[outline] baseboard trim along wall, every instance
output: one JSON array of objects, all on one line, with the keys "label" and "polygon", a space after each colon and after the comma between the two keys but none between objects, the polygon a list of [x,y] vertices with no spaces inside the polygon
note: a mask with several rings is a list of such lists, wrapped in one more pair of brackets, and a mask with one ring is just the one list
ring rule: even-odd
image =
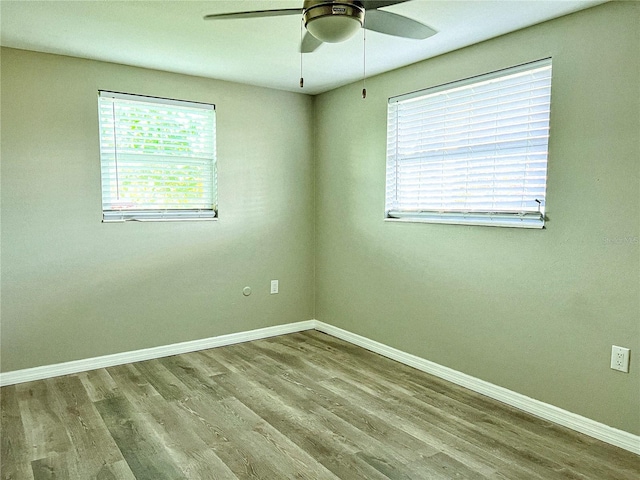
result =
[{"label": "baseboard trim along wall", "polygon": [[487,396],[529,413],[640,455],[640,436],[623,431],[479,379],[348,331],[316,320],[310,320],[275,326],[203,339],[91,358],[9,372],[0,373],[0,386],[10,385],[129,363],[147,360],[266,338],[313,329],[333,336],[381,355]]},{"label": "baseboard trim along wall", "polygon": [[554,406],[482,380],[391,347],[381,343],[319,321],[315,324],[315,329],[399,362],[489,397],[539,417],[640,455],[640,436],[635,435],[609,426]]},{"label": "baseboard trim along wall", "polygon": [[141,361],[159,358],[256,340],[307,330],[314,329],[317,322],[313,320],[305,321],[269,327],[196,340],[114,354],[19,370],[0,374],[0,386],[10,385],[65,375]]}]

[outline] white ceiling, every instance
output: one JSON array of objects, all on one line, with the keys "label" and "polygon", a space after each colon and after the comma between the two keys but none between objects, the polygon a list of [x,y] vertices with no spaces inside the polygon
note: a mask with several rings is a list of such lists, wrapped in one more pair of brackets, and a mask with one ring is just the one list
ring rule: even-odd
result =
[{"label": "white ceiling", "polygon": [[[10,47],[80,57],[225,80],[311,94],[317,94],[361,79],[363,72],[363,36],[359,35],[343,43],[322,45],[316,52],[303,55],[305,86],[301,91],[299,84],[301,66],[299,50],[301,20],[298,16],[218,21],[205,21],[201,18],[207,14],[278,8],[301,8],[302,0],[117,1],[107,0],[64,1],[0,0],[1,44]],[[381,73],[554,18],[599,4],[605,0],[574,1],[570,0],[470,0],[412,0],[385,9],[413,18],[437,30],[438,34],[425,40],[409,40],[371,32],[366,35],[366,69],[368,76]]]}]

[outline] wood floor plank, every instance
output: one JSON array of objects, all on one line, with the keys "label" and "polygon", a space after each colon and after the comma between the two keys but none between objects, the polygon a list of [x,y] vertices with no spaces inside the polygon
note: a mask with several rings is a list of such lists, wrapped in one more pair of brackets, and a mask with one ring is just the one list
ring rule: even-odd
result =
[{"label": "wood floor plank", "polygon": [[67,435],[71,443],[71,447],[67,452],[67,468],[75,472],[79,476],[86,478],[95,478],[105,464],[114,464],[123,460],[122,455],[109,431],[88,395],[80,379],[74,375],[53,378],[47,383],[52,393],[59,398],[60,409],[57,413],[65,427]]},{"label": "wood floor plank", "polygon": [[444,479],[459,478],[463,478],[469,480],[484,480],[493,475],[494,471],[486,476],[471,468],[465,464],[446,454],[441,452],[429,458],[429,463],[422,462],[418,467],[425,478],[440,478]]},{"label": "wood floor plank", "polygon": [[214,450],[191,429],[185,429],[180,417],[177,413],[178,408],[174,402],[169,402],[160,397],[146,397],[139,399],[129,399],[135,407],[147,420],[147,425],[154,431],[155,435],[175,464],[187,478],[206,478],[212,471],[216,471],[216,478],[222,480],[233,480],[238,479],[233,473],[216,454]]},{"label": "wood floor plank", "polygon": [[[466,389],[429,375],[415,375],[415,369],[402,365],[396,367],[395,362],[389,362],[380,357],[374,363],[376,370],[384,374],[395,374],[396,378],[411,390],[416,398],[452,412],[457,416],[465,416],[471,421],[487,423],[498,423],[501,428],[517,431],[526,430],[529,435],[532,431],[538,433],[538,440],[554,449],[563,449],[568,456],[575,454],[577,445],[586,447],[600,442],[584,435],[578,435],[562,427],[558,427],[554,424],[534,417],[514,408],[509,407],[487,397],[479,396]],[[557,439],[566,439],[571,438],[572,442],[557,443]],[[369,354],[368,361],[375,360],[378,356],[374,354]],[[478,418],[468,418],[474,415]]]},{"label": "wood floor plank", "polygon": [[283,401],[297,405],[300,409],[314,413],[318,407],[344,421],[350,430],[349,437],[362,436],[362,441],[369,447],[377,441],[383,449],[394,453],[395,457],[405,462],[413,462],[418,457],[426,457],[436,454],[437,450],[425,444],[418,439],[368,414],[356,404],[345,402],[343,397],[338,396],[318,384],[314,379],[306,377],[298,368],[276,375],[262,375],[260,371],[248,376],[266,388]]},{"label": "wood floor plank", "polygon": [[[408,457],[404,457],[398,449],[394,451],[392,439],[361,429],[353,421],[353,405],[349,405],[352,415],[341,416],[334,408],[341,405],[333,399],[317,402],[315,398],[309,397],[309,389],[299,382],[280,381],[274,376],[264,376],[258,372],[253,377],[247,371],[244,375],[252,381],[252,398],[243,397],[243,401],[255,409],[256,392],[263,386],[268,405],[260,405],[260,415],[266,418],[275,425],[281,425],[282,432],[289,436],[300,427],[311,437],[322,437],[328,432],[334,434],[323,442],[329,442],[336,438],[350,440],[348,445],[337,445],[333,448],[351,451],[352,461],[358,463],[362,469],[365,464],[378,470],[381,466],[388,465],[381,473],[396,478],[404,478],[403,473],[393,466],[399,463],[405,464],[413,459],[430,455],[436,452],[414,438],[408,441],[412,447],[403,451]],[[295,411],[289,413],[287,417],[278,416],[278,409],[267,410],[272,405],[296,405]],[[322,453],[314,449],[316,445],[310,444],[310,451],[325,465]],[[283,377],[290,379],[291,373],[284,372]],[[234,388],[237,382],[231,382],[228,388]],[[296,426],[286,420],[296,419]],[[240,396],[243,392],[235,392],[234,396]],[[331,461],[325,464],[331,469]],[[333,472],[344,476],[344,472]],[[297,443],[301,442],[299,438],[294,438]],[[367,451],[370,455],[365,455],[362,451]],[[363,462],[362,459],[373,460]],[[315,391],[320,392],[319,386]],[[296,388],[300,395],[295,392]]]},{"label": "wood floor plank", "polygon": [[121,365],[107,368],[106,371],[117,387],[107,396],[103,399],[121,398],[124,394],[120,390],[119,386],[123,381],[127,384],[131,394],[135,394],[142,397],[151,396],[159,396],[160,394],[151,384],[149,379],[145,378],[138,369],[139,363]]},{"label": "wood floor plank", "polygon": [[177,414],[181,419],[184,425],[191,429],[205,443],[209,446],[216,455],[225,465],[224,469],[229,471],[239,479],[255,479],[277,474],[269,466],[258,465],[251,456],[247,454],[244,446],[235,444],[227,435],[226,429],[218,424],[215,419],[211,419],[207,412],[212,411],[212,407],[201,407],[197,404],[203,400],[191,398],[182,402],[178,402],[179,411]]},{"label": "wood floor plank", "polygon": [[357,458],[356,454],[361,449],[351,439],[344,436],[334,426],[328,423],[328,419],[319,417],[282,402],[279,398],[273,396],[255,382],[250,381],[245,377],[246,371],[243,375],[235,374],[216,376],[215,381],[232,392],[234,396],[320,463],[339,478],[348,478],[349,473],[356,478],[384,479],[389,478],[381,474],[374,468]]},{"label": "wood floor plank", "polygon": [[189,389],[179,378],[164,367],[160,360],[147,360],[149,361],[138,362],[134,367],[139,373],[161,396],[167,400],[180,400],[185,396]]},{"label": "wood floor plank", "polygon": [[96,480],[136,480],[127,462],[123,458],[123,460],[116,462],[112,464],[105,464],[101,467],[96,476]]},{"label": "wood floor plank", "polygon": [[79,373],[77,375],[84,387],[90,400],[94,402],[108,398],[112,398],[119,395],[116,383],[105,368]]},{"label": "wood floor plank", "polygon": [[30,445],[29,456],[31,461],[47,458],[53,453],[64,453],[72,447],[66,428],[58,413],[61,409],[60,402],[48,386],[51,380],[44,380],[25,383],[15,386],[18,393],[18,400],[22,417],[27,445]]},{"label": "wood floor plank", "polygon": [[[366,360],[362,362],[352,358],[349,362],[345,362],[343,358],[344,352],[338,354],[338,346],[335,340],[328,336],[328,347],[322,344],[319,351],[316,344],[312,350],[313,359],[324,365],[325,369],[333,372],[336,376],[328,381],[328,385],[337,382],[342,382],[346,390],[337,394],[343,398],[350,398],[351,404],[362,405],[374,416],[380,414],[380,421],[387,421],[393,417],[395,425],[402,425],[405,430],[417,436],[426,444],[435,445],[453,454],[464,440],[439,428],[434,429],[432,425],[421,421],[415,415],[412,409],[408,409],[405,416],[401,416],[403,408],[396,408],[396,404],[389,401],[391,392],[395,390],[401,394],[408,393],[402,388],[388,388],[389,384],[387,380],[380,381],[371,371],[372,367]],[[476,469],[485,474],[489,474],[493,471],[493,467],[485,462],[487,457],[485,450],[476,448],[477,451],[464,452],[469,457],[468,461],[473,462]],[[373,354],[360,349],[354,352],[359,356],[368,357]],[[312,333],[308,342],[318,344],[318,334]],[[372,405],[371,399],[376,403],[380,398],[380,410],[370,409]],[[461,445],[468,448],[473,446],[466,442]],[[359,388],[365,388],[365,392],[358,394]],[[327,356],[325,351],[330,351],[331,355]],[[320,336],[320,340],[324,340],[324,336]],[[419,429],[415,427],[423,423]]]},{"label": "wood floor plank", "polygon": [[548,468],[553,468],[559,471],[565,471],[564,476],[571,476],[569,472],[588,467],[591,472],[601,478],[627,478],[626,474],[621,474],[620,470],[613,471],[606,464],[588,454],[588,448],[578,442],[566,447],[562,443],[558,442],[554,430],[544,425],[543,421],[535,422],[533,426],[528,422],[516,422],[505,419],[500,414],[505,408],[497,410],[479,408],[476,404],[464,403],[455,398],[432,391],[428,392],[424,391],[414,397],[419,401],[435,409],[446,410],[469,424],[477,426],[477,431],[484,437],[495,439],[515,445],[526,443],[528,449],[535,450],[537,455],[549,458],[555,459],[552,464],[547,464]]},{"label": "wood floor plank", "polygon": [[536,473],[529,468],[502,457],[502,452],[493,450],[485,445],[479,445],[468,440],[464,435],[464,429],[459,429],[456,424],[448,425],[442,423],[442,418],[431,418],[413,409],[399,408],[385,399],[360,388],[356,383],[352,383],[341,378],[336,378],[322,384],[327,388],[355,403],[359,403],[367,410],[369,414],[390,422],[429,445],[452,457],[457,458],[474,470],[488,475],[495,470],[506,470],[515,478],[530,478],[540,479],[545,477]]},{"label": "wood floor plank", "polygon": [[[233,442],[252,446],[252,454],[258,461],[266,463],[291,478],[332,478],[329,472],[320,465],[317,461],[302,450],[250,408],[229,393],[229,398],[215,403],[212,407],[207,409],[205,405],[190,404],[191,409],[199,410],[201,416],[205,417],[220,428],[224,437],[229,439]],[[229,391],[220,387],[218,380],[225,377],[234,377],[233,373],[214,376],[213,380],[217,385],[216,390]],[[251,430],[251,434],[242,438],[238,438],[238,433]],[[273,463],[275,458],[280,458],[279,462]],[[249,454],[244,453],[244,457],[248,458]]]},{"label": "wood floor plank", "polygon": [[227,392],[221,389],[216,389],[217,385],[212,381],[212,377],[230,371],[223,367],[212,371],[209,363],[202,358],[195,355],[182,355],[167,357],[159,360],[159,363],[182,382],[188,389],[189,393],[193,395],[202,395],[212,399],[221,400],[230,396]]},{"label": "wood floor plank", "polygon": [[252,479],[411,479],[448,480],[453,478],[499,480],[635,480],[640,478],[640,456],[590,438],[317,331],[309,331],[1,388],[1,480],[89,479],[108,480],[219,479],[223,480]]},{"label": "wood floor plank", "polygon": [[[217,478],[224,480],[237,478],[206,443],[202,441],[191,428],[186,428],[183,420],[179,414],[180,410],[173,401],[169,401],[161,395],[155,395],[141,396],[136,393],[136,386],[132,383],[136,377],[126,375],[115,377],[119,389],[138,415],[144,418],[146,426],[153,431],[154,436],[176,465],[187,478],[205,478],[209,472],[215,471]],[[188,399],[192,395],[183,395],[180,399]],[[208,394],[211,390],[208,386],[205,390]],[[185,381],[184,385],[190,385],[189,381]],[[183,360],[179,363],[189,364]]]},{"label": "wood floor plank", "polygon": [[[493,450],[500,450],[521,458],[524,465],[528,457],[528,452],[531,445],[521,451],[512,446],[515,439],[522,441],[517,435],[511,435],[507,428],[501,430],[490,428],[490,424],[480,422],[477,415],[472,415],[467,418],[444,408],[446,404],[436,407],[411,396],[401,396],[390,390],[382,389],[377,384],[360,382],[361,388],[369,387],[369,393],[378,397],[382,392],[386,392],[385,408],[391,405],[397,410],[402,408],[409,407],[411,411],[415,412],[414,417],[423,420],[425,425],[432,424],[437,424],[442,428],[463,436],[466,440],[474,443],[482,448],[489,447]],[[548,459],[555,452],[550,452],[537,443],[532,446],[542,454],[535,457],[535,464],[529,465],[532,469],[537,470],[544,469],[544,474],[551,478],[555,478],[550,472],[558,468],[556,463]],[[535,438],[531,436],[526,439],[531,443],[535,443]],[[348,387],[353,388],[353,382]]]},{"label": "wood floor plank", "polygon": [[74,478],[81,478],[77,472],[69,468],[67,461],[67,457],[66,453],[60,453],[54,452],[47,456],[31,462],[34,480],[48,480]]},{"label": "wood floor plank", "polygon": [[95,403],[97,409],[137,480],[168,480],[187,479],[177,467],[168,454],[162,447],[161,442],[157,441],[152,431],[146,423],[145,418],[136,412],[127,399],[119,397],[99,401]]},{"label": "wood floor plank", "polygon": [[0,473],[3,480],[15,480],[19,479],[34,480],[31,466],[30,465],[30,448],[27,444],[22,417],[18,403],[17,392],[15,386],[8,386],[2,388],[0,395],[0,411],[1,415],[0,432],[0,455],[1,461]]},{"label": "wood floor plank", "polygon": [[[245,479],[262,479],[275,478],[290,473],[290,459],[273,454],[260,430],[261,425],[265,422],[257,417],[247,421],[241,414],[242,406],[237,399],[220,400],[215,401],[213,405],[199,398],[192,398],[180,403],[182,408],[201,419],[207,424],[214,427],[218,435],[217,440],[224,439],[224,441],[215,443],[214,448],[215,452],[238,478]],[[284,463],[280,466],[276,464],[278,460]]]}]

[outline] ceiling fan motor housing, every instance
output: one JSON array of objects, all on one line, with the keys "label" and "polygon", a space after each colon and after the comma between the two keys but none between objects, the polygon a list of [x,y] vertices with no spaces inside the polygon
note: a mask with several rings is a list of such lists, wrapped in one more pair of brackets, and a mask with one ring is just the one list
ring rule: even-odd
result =
[{"label": "ceiling fan motor housing", "polygon": [[351,37],[363,27],[365,11],[363,4],[358,1],[349,1],[347,0],[339,1],[305,0],[303,7],[303,18],[306,29],[315,37],[319,40],[329,43],[336,43],[344,41]]}]

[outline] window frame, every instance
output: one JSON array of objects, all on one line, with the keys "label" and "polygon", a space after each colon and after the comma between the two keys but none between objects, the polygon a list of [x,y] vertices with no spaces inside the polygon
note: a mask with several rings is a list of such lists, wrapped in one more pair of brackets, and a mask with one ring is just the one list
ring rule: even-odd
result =
[{"label": "window frame", "polygon": [[[217,194],[216,114],[216,109],[214,104],[104,90],[98,90],[98,116],[100,151],[102,223],[134,221],[209,221],[218,219]],[[126,115],[117,120],[116,107],[122,107],[127,104],[134,107],[136,103],[148,105],[156,104],[160,107],[172,109],[166,117],[176,117],[190,113],[202,116],[199,121],[193,120],[191,125],[198,124],[198,128],[204,130],[211,128],[207,135],[207,145],[200,157],[196,157],[193,150],[184,155],[176,154],[165,154],[165,149],[161,147],[150,153],[122,153],[127,149],[118,146],[118,140],[126,139],[134,143],[126,134],[118,136],[117,129],[130,120]],[[205,175],[198,179],[199,188],[203,190],[202,198],[189,203],[194,198],[185,193],[183,198],[178,197],[177,203],[184,203],[195,208],[155,207],[156,202],[167,202],[170,197],[162,194],[145,196],[151,201],[133,201],[133,207],[113,208],[113,204],[118,201],[113,197],[111,184],[118,181],[120,169],[118,162],[119,155],[136,158],[137,167],[130,167],[133,171],[129,175],[136,180],[144,176],[144,168],[160,167],[168,169],[169,173],[163,174],[160,183],[162,187],[168,188],[169,177],[185,169],[185,163],[197,164],[189,174]],[[149,143],[172,142],[175,137],[178,121],[174,121],[161,127],[160,123],[153,125],[153,121],[160,121],[158,116],[149,122],[158,129],[164,128],[162,136],[154,138]],[[112,103],[113,113],[110,119],[103,111],[108,102]],[[167,143],[166,152],[171,148],[176,146]],[[140,144],[136,143],[135,147],[140,149]],[[205,203],[205,207],[195,205]],[[187,148],[191,149],[191,143]]]},{"label": "window frame", "polygon": [[[387,152],[385,190],[385,221],[493,226],[529,228],[544,228],[548,177],[549,143],[551,111],[552,59],[551,57],[510,67],[389,98],[387,113]],[[398,196],[401,191],[398,185],[400,157],[398,150],[399,137],[397,105],[415,100],[419,102],[428,97],[434,98],[438,95],[444,96],[454,91],[469,90],[475,85],[486,84],[540,69],[548,70],[548,86],[546,118],[546,136],[544,147],[544,180],[542,184],[542,196],[536,199],[537,206],[532,204],[527,209],[507,211],[485,209],[481,210],[448,208],[423,210],[405,210],[392,208],[399,204]],[[417,161],[422,169],[428,162],[428,154],[423,154],[424,158]],[[433,177],[441,180],[441,184],[445,186],[452,185],[446,183],[446,175]],[[463,199],[468,201],[470,190],[465,188]],[[470,172],[474,174],[473,167],[467,167],[465,171],[469,177]],[[439,163],[445,165],[446,153],[438,153],[444,159]],[[428,193],[429,191],[420,185],[418,191]],[[465,133],[471,133],[473,128],[467,125]],[[497,152],[499,142],[493,142],[493,147]],[[420,194],[416,194],[416,203],[420,202]],[[529,118],[527,126],[536,123]],[[446,139],[448,134],[443,133],[439,138]],[[527,178],[526,173],[522,173],[523,183]],[[448,119],[443,114],[436,118]],[[494,198],[498,195],[494,194],[485,198]],[[493,158],[498,158],[495,152]],[[494,183],[497,177],[494,173]]]}]

